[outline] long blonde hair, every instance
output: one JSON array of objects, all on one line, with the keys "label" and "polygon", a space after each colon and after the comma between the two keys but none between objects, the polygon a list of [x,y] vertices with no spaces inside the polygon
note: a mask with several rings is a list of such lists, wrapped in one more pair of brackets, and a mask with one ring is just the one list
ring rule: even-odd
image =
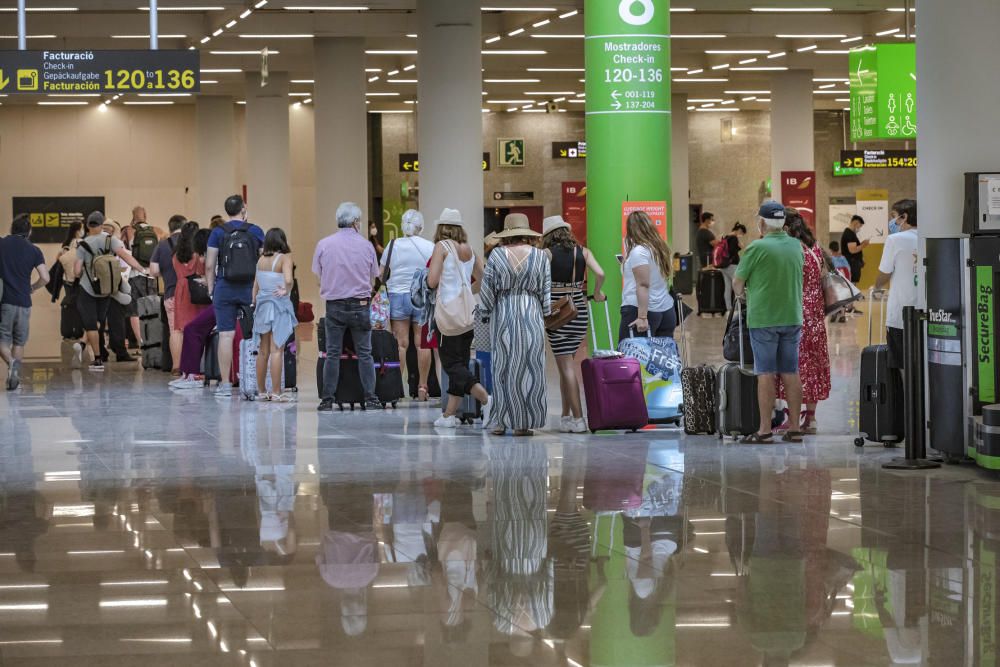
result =
[{"label": "long blonde hair", "polygon": [[627,218],[625,243],[627,256],[636,246],[644,246],[649,250],[664,279],[668,280],[673,274],[673,266],[670,248],[656,230],[652,220],[645,211],[634,211]]}]

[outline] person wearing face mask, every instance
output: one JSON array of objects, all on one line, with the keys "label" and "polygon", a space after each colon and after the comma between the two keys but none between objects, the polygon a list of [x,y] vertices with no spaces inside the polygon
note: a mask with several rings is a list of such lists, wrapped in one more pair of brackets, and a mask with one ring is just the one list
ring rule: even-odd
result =
[{"label": "person wearing face mask", "polygon": [[865,220],[860,215],[854,215],[842,235],[840,243],[841,249],[851,268],[851,281],[856,284],[860,281],[862,269],[864,265],[863,251],[871,242],[867,239],[862,242],[857,234],[865,224]]},{"label": "person wearing face mask", "polygon": [[715,222],[715,217],[713,213],[709,212],[704,212],[701,216],[698,230],[697,230],[695,239],[696,251],[700,264],[700,268],[708,268],[712,266],[712,257],[715,246],[720,242],[712,230]]},{"label": "person wearing face mask", "polygon": [[899,232],[886,239],[876,285],[877,290],[889,287],[886,318],[890,368],[904,369],[903,348],[903,307],[916,305],[918,296],[917,281],[917,262],[918,244],[917,221],[917,206],[915,200],[903,199],[892,205],[892,218],[899,228]]}]

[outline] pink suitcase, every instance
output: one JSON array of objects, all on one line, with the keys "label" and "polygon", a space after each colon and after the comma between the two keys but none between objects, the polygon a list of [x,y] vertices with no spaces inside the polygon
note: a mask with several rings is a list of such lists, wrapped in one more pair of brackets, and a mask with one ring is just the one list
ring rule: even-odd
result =
[{"label": "pink suitcase", "polygon": [[[630,430],[634,432],[649,425],[649,418],[643,389],[641,364],[636,359],[626,358],[615,351],[602,351],[598,349],[593,312],[591,312],[591,326],[594,358],[585,360],[582,365],[583,381],[588,413],[588,426],[592,433],[601,430]],[[610,349],[615,346],[611,329],[609,309],[605,301],[605,311]]]}]

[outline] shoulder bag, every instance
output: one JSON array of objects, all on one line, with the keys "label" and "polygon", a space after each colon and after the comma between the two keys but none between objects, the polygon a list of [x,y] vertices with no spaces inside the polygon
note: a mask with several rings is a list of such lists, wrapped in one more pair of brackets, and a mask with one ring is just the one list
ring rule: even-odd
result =
[{"label": "shoulder bag", "polygon": [[804,253],[809,254],[816,263],[821,275],[821,283],[824,299],[826,316],[840,311],[861,298],[861,291],[837,271],[826,270],[822,263],[809,248],[804,248]]},{"label": "shoulder bag", "polygon": [[[545,329],[554,331],[559,329],[576,318],[578,314],[578,310],[573,299],[572,291],[561,296],[558,300],[551,303],[550,314],[544,317]],[[573,262],[573,266],[571,274],[571,283],[576,275],[577,256],[580,251],[578,246],[574,248]]]},{"label": "shoulder bag", "polygon": [[452,241],[444,243],[448,254],[443,261],[447,262],[450,256],[456,264],[462,283],[458,295],[449,301],[438,300],[436,305],[435,320],[438,329],[444,336],[457,336],[472,330],[474,325],[474,317],[475,299],[472,293],[471,284],[465,276],[464,270],[459,259],[457,249]]}]

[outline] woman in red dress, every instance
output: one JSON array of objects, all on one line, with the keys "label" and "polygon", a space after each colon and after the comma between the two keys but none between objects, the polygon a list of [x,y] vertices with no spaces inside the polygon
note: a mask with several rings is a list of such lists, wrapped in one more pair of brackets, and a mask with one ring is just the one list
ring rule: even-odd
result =
[{"label": "woman in red dress", "polygon": [[[803,402],[805,409],[799,417],[800,431],[807,434],[816,434],[816,409],[819,402],[829,398],[831,387],[831,377],[825,314],[825,302],[822,285],[822,281],[825,270],[825,259],[821,248],[816,242],[812,232],[799,214],[786,208],[786,233],[802,242],[804,255],[803,276],[803,326],[799,349],[799,370],[803,391]],[[785,399],[784,387],[778,378],[778,398]],[[786,422],[782,427],[788,429],[790,417],[786,415]]]}]

